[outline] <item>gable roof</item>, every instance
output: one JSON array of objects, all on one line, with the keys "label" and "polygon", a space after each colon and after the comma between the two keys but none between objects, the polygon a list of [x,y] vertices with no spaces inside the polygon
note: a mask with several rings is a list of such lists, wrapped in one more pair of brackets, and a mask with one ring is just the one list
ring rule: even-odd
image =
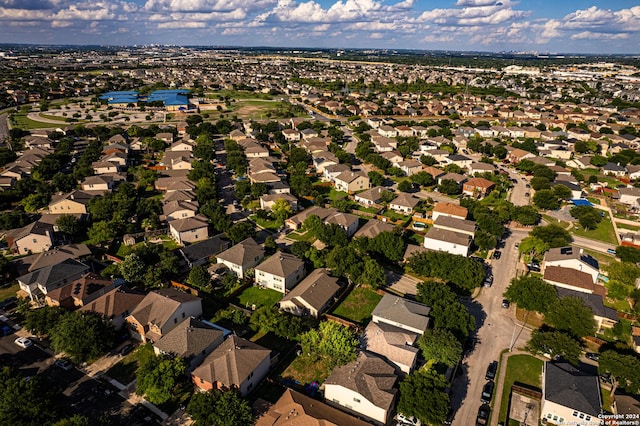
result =
[{"label": "gable roof", "polygon": [[602,296],[597,294],[591,294],[564,288],[556,287],[556,290],[558,297],[565,297],[570,296],[579,298],[583,301],[584,305],[591,309],[594,315],[616,321],[618,321],[618,315],[616,310],[604,305]]},{"label": "gable roof", "polygon": [[[82,302],[89,300],[98,296],[107,289],[111,289],[116,283],[110,279],[105,279],[93,272],[90,272],[85,274],[81,277],[63,286],[48,292],[47,297],[53,300],[62,301],[68,298],[76,299]],[[124,281],[119,279],[120,284],[124,283]]]},{"label": "gable roof", "polygon": [[257,243],[253,238],[247,238],[228,249],[217,255],[217,258],[237,265],[245,265],[255,261],[256,257],[264,258],[264,248]]},{"label": "gable roof", "polygon": [[376,406],[389,411],[392,407],[398,390],[394,386],[398,378],[393,367],[379,357],[365,351],[361,351],[358,355],[356,360],[343,366],[336,367],[325,381],[325,385],[334,385],[341,386],[359,394]]},{"label": "gable roof", "polygon": [[143,325],[154,324],[161,328],[169,320],[171,316],[178,308],[181,304],[202,300],[199,298],[173,288],[165,288],[148,293],[145,297],[131,313],[131,316],[138,322]]},{"label": "gable roof", "polygon": [[462,219],[457,218],[459,217],[445,216],[441,215],[436,218],[433,225],[437,228],[450,228],[459,230],[465,233],[474,232],[476,228],[476,222],[470,220]]},{"label": "gable roof", "polygon": [[602,407],[601,403],[600,388],[597,375],[588,373],[580,370],[565,362],[545,362],[544,399],[595,417],[601,414]]},{"label": "gable roof", "polygon": [[382,356],[391,362],[400,364],[411,367],[415,364],[418,354],[419,349],[413,346],[418,336],[417,334],[395,326],[385,323],[377,323],[372,321],[367,326],[365,330],[366,349]]},{"label": "gable roof", "polygon": [[19,281],[27,285],[34,284],[42,285],[46,288],[50,285],[66,280],[69,277],[75,277],[78,275],[89,271],[89,267],[86,265],[74,259],[67,259],[62,262],[36,270],[36,271],[26,274],[18,278]]},{"label": "gable roof", "polygon": [[556,283],[563,284],[578,288],[581,288],[593,293],[604,294],[605,290],[603,286],[595,284],[594,283],[591,275],[585,272],[570,268],[566,268],[558,266],[546,266],[544,272],[543,279],[552,283]]},{"label": "gable roof", "polygon": [[131,312],[145,297],[145,295],[136,293],[125,287],[121,286],[113,289],[80,308],[80,311],[93,312],[97,313],[108,319],[114,318],[121,315]]},{"label": "gable roof", "polygon": [[208,227],[208,221],[206,217],[201,215],[196,215],[196,216],[180,219],[175,220],[170,222],[169,226],[176,230],[178,232],[184,232]]},{"label": "gable roof", "polygon": [[391,232],[395,230],[395,226],[388,223],[383,222],[376,219],[370,219],[354,234],[354,238],[357,237],[362,237],[373,238],[383,232]]},{"label": "gable roof", "polygon": [[556,262],[566,260],[577,260],[597,270],[599,269],[599,264],[597,259],[580,249],[570,246],[565,246],[567,247],[552,248],[547,251],[544,256],[544,262]]},{"label": "gable roof", "polygon": [[182,358],[187,359],[198,355],[201,353],[215,341],[223,337],[224,332],[193,317],[189,317],[159,339],[153,345],[163,352],[174,354]]},{"label": "gable roof", "polygon": [[271,351],[257,344],[231,334],[227,339],[204,359],[201,365],[194,370],[192,374],[193,376],[204,380],[210,383],[219,382],[227,386],[235,385],[239,385],[262,363],[264,359],[270,357]]},{"label": "gable roof", "polygon": [[193,262],[202,259],[210,257],[229,247],[229,241],[224,238],[224,234],[219,234],[204,240],[179,249],[184,258],[189,262]]},{"label": "gable roof", "polygon": [[294,255],[281,252],[277,252],[255,268],[256,271],[260,271],[281,277],[287,277],[304,265],[304,261],[303,261]]},{"label": "gable roof", "polygon": [[452,231],[445,229],[433,227],[427,231],[424,238],[428,238],[440,241],[467,246],[471,244],[472,237],[470,235]]},{"label": "gable roof", "polygon": [[412,328],[424,331],[427,327],[429,323],[429,315],[431,308],[421,303],[415,302],[390,294],[385,294],[371,314],[377,322],[376,317],[397,324],[405,325]]},{"label": "gable roof", "polygon": [[362,174],[362,173],[350,171],[344,171],[335,177],[334,180],[344,182],[348,184],[349,183],[353,182],[359,178],[362,178],[367,177]]},{"label": "gable roof", "polygon": [[444,202],[439,202],[434,205],[433,212],[435,212],[461,217],[466,219],[468,212],[467,208],[452,203]]},{"label": "gable roof", "polygon": [[292,290],[281,299],[280,303],[292,300],[295,304],[295,300],[303,300],[305,304],[310,306],[319,311],[337,292],[341,288],[338,283],[338,279],[330,276],[325,268],[318,268],[313,271]]}]

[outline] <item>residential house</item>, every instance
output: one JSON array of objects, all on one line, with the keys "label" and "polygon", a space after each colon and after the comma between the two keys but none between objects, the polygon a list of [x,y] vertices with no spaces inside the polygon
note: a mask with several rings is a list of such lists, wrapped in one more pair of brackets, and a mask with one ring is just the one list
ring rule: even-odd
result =
[{"label": "residential house", "polygon": [[448,156],[443,160],[447,164],[454,164],[463,169],[467,169],[473,163],[472,159],[463,155],[455,154],[453,154]]},{"label": "residential house", "polygon": [[395,226],[388,223],[383,222],[376,219],[370,219],[354,234],[354,238],[363,237],[370,238],[374,238],[378,235],[383,232],[392,232],[395,230]]},{"label": "residential house", "polygon": [[485,163],[481,162],[473,162],[468,168],[469,174],[472,175],[487,173],[494,174],[496,171],[496,167],[492,164]]},{"label": "residential house", "polygon": [[281,252],[277,252],[262,263],[255,267],[255,281],[256,285],[278,291],[284,294],[291,290],[305,275],[304,261],[293,255]]},{"label": "residential house", "polygon": [[556,424],[566,424],[570,423],[583,424],[595,423],[600,425],[600,417],[603,413],[602,408],[601,391],[597,374],[581,370],[564,361],[556,362],[546,361],[543,366],[542,377],[543,396],[541,404],[541,421]]},{"label": "residential house", "polygon": [[260,208],[266,211],[271,211],[273,206],[278,199],[284,199],[290,205],[292,213],[298,211],[298,199],[291,194],[265,194],[260,197]]},{"label": "residential house", "polygon": [[630,187],[626,188],[621,188],[617,191],[619,191],[619,202],[626,205],[637,208],[640,207],[640,188]]},{"label": "residential house", "polygon": [[49,306],[60,306],[66,309],[72,309],[83,306],[100,296],[125,283],[123,279],[105,279],[93,272],[89,272],[79,278],[68,283],[60,287],[48,291],[45,297],[45,304]]},{"label": "residential house", "polygon": [[577,271],[584,272],[590,275],[592,283],[596,283],[600,273],[598,260],[577,247],[567,246],[566,247],[552,248],[545,253],[542,265],[543,274],[547,266],[554,266],[572,269]]},{"label": "residential house", "polygon": [[196,201],[171,201],[166,203],[162,206],[163,216],[165,220],[170,221],[187,218],[195,216],[197,212],[200,204]]},{"label": "residential house", "polygon": [[20,255],[43,252],[49,250],[54,244],[53,238],[54,234],[53,225],[39,221],[35,221],[21,228],[10,230],[4,235],[9,249],[12,253]]},{"label": "residential house", "polygon": [[377,128],[377,130],[380,135],[387,138],[393,138],[398,136],[398,132],[395,128],[388,125],[383,125]]},{"label": "residential house", "polygon": [[395,369],[381,358],[369,352],[361,351],[355,361],[335,368],[323,384],[325,401],[346,411],[364,417],[378,425],[384,425],[389,421],[397,399],[398,390],[395,386],[398,379]]},{"label": "residential house", "polygon": [[223,234],[219,234],[202,241],[183,247],[178,250],[185,262],[190,270],[195,266],[200,266],[205,265],[216,255],[229,248],[230,244]]},{"label": "residential house", "polygon": [[325,167],[324,166],[322,180],[329,182],[333,182],[335,178],[339,175],[344,172],[350,171],[349,165],[341,164],[335,164],[333,165],[329,165]]},{"label": "residential house", "polygon": [[479,177],[475,177],[470,179],[463,183],[463,194],[476,198],[482,198],[490,193],[494,189],[495,185],[492,181]]},{"label": "residential house", "polygon": [[169,222],[169,228],[170,234],[179,244],[192,243],[199,241],[205,240],[209,238],[208,225],[208,220],[205,216],[199,215],[173,220]]},{"label": "residential house", "polygon": [[593,294],[594,293],[602,296],[606,295],[606,290],[603,286],[593,282],[592,277],[589,273],[570,268],[558,266],[552,266],[546,265],[544,269],[543,278],[545,281],[557,287]]},{"label": "residential house", "polygon": [[203,359],[224,342],[225,332],[206,321],[199,320],[193,317],[189,317],[161,337],[158,341],[153,343],[153,348],[156,355],[164,354],[178,357],[184,360],[186,365],[186,372],[188,373],[202,363]]},{"label": "residential house", "polygon": [[99,175],[103,174],[107,174],[118,173],[120,169],[120,165],[118,163],[106,161],[97,161],[92,163],[92,167],[95,174]]},{"label": "residential house", "polygon": [[422,201],[411,194],[402,192],[395,199],[390,202],[389,208],[397,212],[404,214],[412,214],[415,208],[415,207]]},{"label": "residential house", "polygon": [[623,177],[627,174],[626,168],[622,166],[618,163],[619,164],[609,162],[605,165],[602,168],[603,173],[606,175],[618,177]]},{"label": "residential house", "polygon": [[389,325],[420,335],[422,335],[428,326],[430,321],[429,316],[431,308],[421,303],[416,302],[397,296],[386,293],[372,312],[372,321],[376,323]]},{"label": "residential house", "polygon": [[411,176],[418,173],[422,171],[422,167],[423,167],[421,162],[414,159],[409,159],[396,163],[396,166],[401,169],[406,176]]},{"label": "residential house", "polygon": [[126,322],[126,318],[145,297],[145,295],[137,293],[123,286],[119,286],[112,289],[108,292],[87,303],[79,309],[82,312],[92,312],[98,314],[113,325],[115,330],[120,330]]},{"label": "residential house", "polygon": [[472,237],[467,234],[434,227],[432,227],[426,232],[424,240],[424,247],[436,251],[444,251],[453,254],[464,256],[468,256],[472,241]]},{"label": "residential house", "polygon": [[434,221],[440,216],[446,216],[453,217],[461,219],[466,219],[468,212],[467,208],[454,204],[446,202],[439,202],[434,205],[432,213],[432,218]]},{"label": "residential house", "polygon": [[381,203],[381,195],[386,188],[379,186],[373,188],[365,190],[354,195],[354,200],[358,203],[364,206],[372,206]]},{"label": "residential house", "polygon": [[88,247],[84,244],[68,244],[70,245],[58,246],[47,251],[35,254],[20,257],[12,260],[11,263],[20,276],[29,272],[33,272],[39,269],[57,264],[69,259],[81,260],[88,257],[92,254]]},{"label": "residential house", "polygon": [[322,268],[318,268],[313,271],[292,290],[282,298],[278,305],[281,310],[297,316],[311,316],[316,318],[331,306],[335,299],[341,287],[338,283],[338,279],[330,276],[326,269]]},{"label": "residential house", "polygon": [[636,180],[640,179],[640,165],[636,165],[628,164],[626,168],[627,173],[630,180]]},{"label": "residential house", "polygon": [[317,216],[323,221],[328,217],[338,212],[335,208],[325,208],[317,206],[312,206],[293,216],[285,220],[285,224],[289,229],[296,230],[300,228],[306,219],[313,215]]},{"label": "residential house", "polygon": [[605,306],[603,302],[603,296],[596,294],[592,294],[559,287],[555,287],[558,297],[576,297],[582,300],[585,306],[591,309],[596,325],[596,331],[599,333],[604,333],[605,329],[612,329],[618,321],[617,311],[615,309]]},{"label": "residential house", "polygon": [[446,173],[446,174],[439,176],[437,180],[438,184],[442,184],[444,180],[451,180],[457,183],[460,188],[467,179],[467,176],[461,174],[455,173]]},{"label": "residential house", "polygon": [[165,288],[149,292],[126,319],[133,337],[144,342],[150,341],[156,342],[167,333],[173,329],[181,322],[190,317],[200,317],[202,313],[202,302],[200,298],[173,288]]},{"label": "residential house", "polygon": [[62,262],[45,267],[39,269],[16,278],[20,288],[24,295],[35,302],[43,303],[45,298],[48,293],[77,279],[90,272],[90,268],[85,264],[74,259],[67,259]]},{"label": "residential house", "polygon": [[470,220],[462,219],[456,217],[440,215],[435,219],[433,223],[433,227],[437,229],[441,229],[454,232],[469,235],[472,239],[475,235],[476,223]]},{"label": "residential house", "polygon": [[402,156],[399,152],[395,151],[388,151],[380,153],[382,154],[379,155],[384,158],[393,164],[397,164],[403,161],[403,157]]},{"label": "residential house", "polygon": [[350,171],[348,171],[340,174],[334,178],[334,183],[336,191],[342,191],[351,194],[358,191],[369,188],[370,184],[368,176],[367,176],[362,173]]},{"label": "residential house", "polygon": [[408,374],[412,372],[415,366],[417,360],[419,349],[414,346],[419,334],[382,322],[375,322],[371,321],[366,327],[363,338],[365,349],[378,355],[385,359],[389,363],[395,365],[399,371]]},{"label": "residential house", "polygon": [[257,344],[234,335],[230,335],[202,361],[201,365],[193,370],[191,374],[193,382],[197,388],[203,391],[214,389],[225,390],[236,389],[243,397],[256,388],[261,381],[265,378],[269,370],[271,362],[271,351]]},{"label": "residential house", "polygon": [[49,205],[49,212],[53,214],[87,214],[87,206],[89,202],[94,196],[88,193],[78,190],[74,190],[66,194],[58,195],[54,195]]},{"label": "residential house", "polygon": [[510,150],[507,157],[508,159],[511,163],[517,163],[525,159],[531,159],[535,157],[536,157],[533,153],[517,148]]},{"label": "residential house", "polygon": [[105,192],[111,191],[114,186],[114,181],[112,176],[100,175],[95,175],[93,176],[89,176],[84,179],[81,184],[81,189],[86,192],[90,194],[94,194],[101,195]]},{"label": "residential house", "polygon": [[325,426],[367,426],[370,424],[334,408],[315,399],[287,388],[284,393],[272,407],[271,405],[267,411],[258,416],[255,426],[280,426],[284,425],[293,426],[308,426],[312,425]]},{"label": "residential house", "polygon": [[299,141],[301,138],[301,133],[294,129],[285,129],[281,131],[284,137],[287,142],[292,142]]},{"label": "residential house", "polygon": [[583,198],[584,192],[579,184],[564,180],[559,179],[562,176],[558,176],[556,181],[550,183],[551,188],[552,188],[558,185],[563,185],[571,191],[571,199],[578,199]]},{"label": "residential house", "polygon": [[247,238],[221,253],[216,256],[218,263],[226,265],[239,279],[243,279],[245,277],[246,271],[257,266],[264,257],[265,252],[263,247],[256,242],[253,238]]}]

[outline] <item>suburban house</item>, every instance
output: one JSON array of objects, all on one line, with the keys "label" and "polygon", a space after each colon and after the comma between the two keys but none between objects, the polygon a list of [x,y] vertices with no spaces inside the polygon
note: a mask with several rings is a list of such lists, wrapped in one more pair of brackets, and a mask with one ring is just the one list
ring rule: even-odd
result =
[{"label": "suburban house", "polygon": [[225,334],[222,330],[205,321],[199,320],[193,317],[189,317],[164,335],[159,340],[153,344],[154,351],[156,355],[165,354],[180,357],[185,361],[186,367],[186,371],[189,372],[202,363],[202,360],[224,341]]},{"label": "suburban house", "polygon": [[103,161],[97,161],[92,163],[92,168],[95,174],[99,175],[101,174],[105,174],[118,173],[120,166],[117,162]]},{"label": "suburban house", "polygon": [[49,250],[54,244],[53,238],[54,234],[54,230],[52,225],[44,222],[35,221],[21,228],[10,230],[4,235],[9,249],[12,253],[20,255],[43,252]]},{"label": "suburban house", "polygon": [[543,274],[543,279],[547,282],[557,287],[593,294],[594,293],[602,296],[606,295],[606,290],[604,286],[593,282],[592,277],[589,273],[570,268],[558,266],[545,266]]},{"label": "suburban house", "polygon": [[87,214],[87,206],[89,202],[94,196],[80,190],[74,190],[66,194],[58,195],[54,195],[49,205],[49,212],[53,214]]},{"label": "suburban house", "polygon": [[81,189],[91,194],[101,195],[105,192],[111,191],[114,186],[114,181],[112,175],[107,176],[105,175],[96,175],[92,176],[89,176],[84,179],[81,184]]},{"label": "suburban house", "polygon": [[20,289],[25,296],[36,302],[44,303],[44,298],[48,293],[77,279],[90,272],[90,268],[85,264],[73,259],[67,259],[59,263],[42,268],[19,277],[17,279]]},{"label": "suburban house", "polygon": [[354,200],[358,203],[365,206],[370,206],[381,203],[381,194],[386,188],[379,186],[373,188],[365,190],[355,195],[354,196]]},{"label": "suburban house", "polygon": [[333,181],[337,191],[342,191],[351,194],[355,192],[370,188],[369,178],[365,175],[357,172],[349,171],[348,172],[344,172],[335,177]]},{"label": "suburban house", "polygon": [[126,322],[126,319],[137,305],[145,298],[145,295],[134,292],[123,286],[119,286],[91,301],[80,308],[80,312],[92,312],[100,315],[106,320],[110,321],[115,330],[120,330]]},{"label": "suburban house", "polygon": [[358,355],[356,360],[343,366],[336,367],[323,384],[325,401],[331,405],[337,406],[346,411],[366,418],[379,425],[388,424],[397,399],[398,389],[394,387],[398,379],[395,368],[379,357],[363,350]]},{"label": "suburban house", "polygon": [[173,288],[166,288],[149,292],[145,297],[125,320],[129,323],[131,333],[133,337],[146,343],[148,341],[156,342],[164,335],[174,328],[188,317],[199,317],[202,313],[202,302],[200,298],[191,295]]},{"label": "suburban house", "polygon": [[277,252],[255,268],[255,281],[256,285],[278,291],[282,293],[286,293],[292,289],[304,276],[304,261],[293,255],[281,252]]},{"label": "suburban house", "polygon": [[298,199],[291,194],[265,194],[260,197],[260,208],[266,211],[271,211],[273,206],[278,199],[283,199],[289,203],[292,212],[296,212],[298,209]]},{"label": "suburban house", "polygon": [[349,166],[342,164],[337,164],[333,165],[328,165],[323,168],[323,173],[322,180],[329,182],[333,182],[335,178],[342,173],[350,170]]},{"label": "suburban house", "polygon": [[182,257],[185,261],[189,269],[193,268],[195,266],[203,266],[217,254],[229,248],[230,242],[225,238],[224,234],[219,234],[202,241],[183,247],[178,250]]},{"label": "suburban house", "polygon": [[408,160],[401,161],[396,164],[397,167],[401,169],[406,176],[411,176],[418,173],[422,171],[422,163],[414,159],[406,159]]},{"label": "suburban house", "polygon": [[171,221],[190,217],[194,217],[198,211],[199,205],[197,201],[171,201],[166,203],[162,207],[163,215],[166,221]]},{"label": "suburban house", "polygon": [[264,248],[260,245],[252,238],[248,238],[217,255],[217,263],[226,265],[239,279],[243,279],[247,270],[256,267],[264,257],[265,252]]},{"label": "suburban house", "polygon": [[338,212],[338,210],[334,208],[327,208],[316,206],[312,206],[289,218],[285,220],[285,224],[289,229],[296,230],[300,228],[306,219],[313,215],[317,216],[324,221],[328,217]]},{"label": "suburban house", "polygon": [[475,177],[470,179],[463,183],[463,194],[473,197],[477,198],[481,198],[489,194],[490,191],[495,187],[494,183],[486,179],[479,177]]},{"label": "suburban house", "polygon": [[199,215],[173,220],[169,222],[169,228],[170,234],[179,244],[192,243],[199,241],[209,239],[208,224],[208,220],[205,216]]},{"label": "suburban house", "polygon": [[632,188],[619,188],[619,202],[633,207],[640,207],[640,188],[630,187]]},{"label": "suburban house", "polygon": [[460,219],[456,217],[446,216],[439,215],[433,223],[433,228],[441,229],[454,232],[468,235],[473,238],[475,235],[476,223],[473,221],[464,219]]},{"label": "suburban house", "polygon": [[366,350],[375,353],[397,367],[399,371],[408,374],[414,369],[419,352],[418,348],[413,346],[419,336],[419,334],[382,322],[376,322],[370,321],[365,330],[363,339]]},{"label": "suburban house", "polygon": [[73,309],[77,307],[81,307],[115,288],[124,284],[124,280],[120,279],[113,280],[111,279],[105,279],[93,272],[89,272],[81,277],[62,286],[48,292],[45,297],[45,303],[49,306],[60,306],[66,309]]},{"label": "suburban house", "polygon": [[258,416],[255,426],[280,426],[284,425],[293,426],[308,426],[312,425],[325,426],[368,426],[368,423],[358,419],[306,395],[287,388],[278,401],[265,412]]},{"label": "suburban house", "polygon": [[359,226],[359,216],[348,213],[337,212],[325,218],[323,222],[326,224],[333,224],[338,226],[345,231],[348,237],[351,237],[357,230]]},{"label": "suburban house", "polygon": [[426,232],[424,240],[424,247],[436,251],[444,251],[449,253],[468,257],[470,248],[472,242],[472,238],[470,235],[462,233],[434,227],[432,227]]},{"label": "suburban house", "polygon": [[590,275],[593,283],[596,283],[600,273],[598,260],[588,254],[584,253],[583,249],[580,249],[576,247],[566,246],[567,247],[551,248],[545,253],[542,265],[543,274],[546,267],[550,266],[554,266],[572,269],[578,271],[584,272]]},{"label": "suburban house", "polygon": [[376,219],[370,219],[354,234],[354,238],[361,237],[373,238],[383,232],[391,232],[395,230],[395,226],[391,224],[380,221]]},{"label": "suburban house", "polygon": [[617,311],[615,309],[605,306],[603,302],[603,296],[596,294],[587,293],[568,289],[560,287],[556,287],[558,297],[578,297],[583,301],[584,305],[591,309],[596,323],[596,329],[598,333],[603,333],[605,329],[611,329],[618,321]]},{"label": "suburban house", "polygon": [[267,376],[271,362],[271,351],[257,344],[234,335],[229,335],[226,340],[205,357],[200,366],[194,369],[191,374],[193,382],[197,388],[205,392],[214,389],[224,390],[235,389],[244,397],[250,392]]},{"label": "suburban house", "polygon": [[318,268],[313,271],[292,290],[282,298],[278,305],[281,310],[297,316],[312,316],[316,318],[330,307],[341,287],[338,283],[338,279],[330,276],[326,269],[322,268]]},{"label": "suburban house", "polygon": [[372,312],[372,322],[379,323],[384,323],[416,334],[422,335],[429,324],[429,316],[431,308],[423,304],[416,302],[397,296],[386,293]]},{"label": "suburban house", "polygon": [[39,269],[57,264],[69,259],[81,260],[88,257],[92,254],[88,247],[84,244],[69,244],[62,246],[57,246],[48,251],[21,257],[12,260],[11,263],[15,268],[19,275],[23,275],[29,272],[33,272]]},{"label": "suburban house", "polygon": [[389,208],[397,212],[404,214],[412,214],[415,207],[422,201],[411,194],[402,192],[393,200],[389,203]]},{"label": "suburban house", "polygon": [[578,369],[567,362],[554,362],[548,361],[543,364],[542,379],[543,395],[541,405],[541,420],[555,424],[566,424],[573,423],[577,424],[593,422],[600,424],[599,417],[602,413],[602,403],[599,383],[597,374],[584,371]]},{"label": "suburban house", "polygon": [[466,208],[458,205],[446,202],[437,202],[434,206],[432,214],[432,218],[434,221],[440,216],[446,216],[455,217],[461,219],[466,219],[468,212]]}]

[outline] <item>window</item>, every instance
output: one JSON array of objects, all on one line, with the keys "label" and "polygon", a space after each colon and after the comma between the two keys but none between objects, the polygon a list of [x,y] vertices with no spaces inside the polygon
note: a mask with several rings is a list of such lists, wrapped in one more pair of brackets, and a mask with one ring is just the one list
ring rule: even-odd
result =
[{"label": "window", "polygon": [[556,415],[553,416],[553,421],[557,421],[558,420],[558,416]]},{"label": "window", "polygon": [[590,421],[591,420],[591,416],[587,415],[585,418],[586,421]]},{"label": "window", "polygon": [[355,398],[353,398],[354,402],[359,403],[361,402],[361,400],[357,398],[353,397]]},{"label": "window", "polygon": [[584,413],[580,413],[579,417],[580,419],[584,419]]},{"label": "window", "polygon": [[174,324],[177,324],[177,318],[174,318]]},{"label": "window", "polygon": [[185,312],[182,312],[182,318],[185,318]]},{"label": "window", "polygon": [[577,417],[578,417],[578,413],[577,411],[573,411],[572,416]]}]

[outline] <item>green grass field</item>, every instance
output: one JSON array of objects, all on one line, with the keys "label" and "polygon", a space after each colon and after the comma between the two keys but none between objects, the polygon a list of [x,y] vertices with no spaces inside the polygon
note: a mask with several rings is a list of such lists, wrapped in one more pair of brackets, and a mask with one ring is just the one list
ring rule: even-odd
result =
[{"label": "green grass field", "polygon": [[257,309],[264,306],[272,306],[282,299],[283,294],[271,289],[265,289],[258,287],[249,287],[240,294],[236,301],[238,305],[243,307],[247,306],[250,307],[255,304]]},{"label": "green grass field", "polygon": [[370,288],[368,287],[359,286],[352,290],[350,294],[340,303],[332,313],[337,316],[359,323],[366,323],[369,321],[372,312],[382,297]]},{"label": "green grass field", "polygon": [[19,286],[17,283],[13,285],[8,287],[0,288],[0,300],[3,300],[9,297],[14,296],[15,296],[18,290],[19,290]]},{"label": "green grass field", "polygon": [[618,243],[613,226],[609,217],[605,216],[602,221],[598,224],[597,228],[593,230],[585,230],[576,222],[577,229],[574,228],[572,232],[575,235],[600,241],[606,242],[612,244],[617,245]]},{"label": "green grass field", "polygon": [[504,384],[499,413],[499,421],[506,421],[508,407],[511,387],[515,382],[537,388],[541,388],[541,378],[543,361],[529,355],[513,355],[507,359],[507,367],[504,379]]},{"label": "green grass field", "polygon": [[44,128],[54,128],[57,126],[52,123],[47,123],[39,122],[29,119],[26,114],[16,114],[12,117],[15,121],[15,125],[13,126],[26,130]]}]

